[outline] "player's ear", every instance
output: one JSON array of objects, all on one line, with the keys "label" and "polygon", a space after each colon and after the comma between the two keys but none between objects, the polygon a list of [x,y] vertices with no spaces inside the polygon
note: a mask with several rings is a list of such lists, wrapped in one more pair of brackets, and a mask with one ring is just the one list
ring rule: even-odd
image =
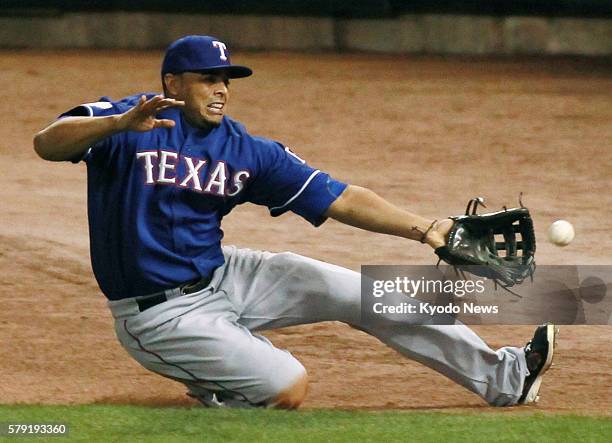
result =
[{"label": "player's ear", "polygon": [[181,83],[181,79],[180,75],[170,74],[172,73],[166,73],[163,78],[164,85],[164,92],[166,97],[173,98],[177,98],[179,94]]}]

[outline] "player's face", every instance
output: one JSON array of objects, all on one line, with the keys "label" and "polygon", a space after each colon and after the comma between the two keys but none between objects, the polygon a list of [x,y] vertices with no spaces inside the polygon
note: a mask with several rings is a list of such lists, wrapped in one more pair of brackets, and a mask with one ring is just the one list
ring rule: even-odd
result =
[{"label": "player's face", "polygon": [[199,73],[187,72],[177,76],[175,95],[177,99],[185,101],[184,113],[189,123],[197,127],[219,126],[225,113],[229,97],[229,80],[226,74],[222,72],[201,74]]}]

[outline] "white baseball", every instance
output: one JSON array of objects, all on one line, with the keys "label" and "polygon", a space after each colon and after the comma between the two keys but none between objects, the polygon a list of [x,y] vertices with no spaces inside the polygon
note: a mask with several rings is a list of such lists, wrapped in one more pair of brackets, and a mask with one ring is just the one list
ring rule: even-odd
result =
[{"label": "white baseball", "polygon": [[548,238],[550,242],[558,246],[562,247],[567,245],[574,239],[575,233],[574,229],[571,223],[567,221],[563,220],[558,220],[551,224],[548,230]]}]

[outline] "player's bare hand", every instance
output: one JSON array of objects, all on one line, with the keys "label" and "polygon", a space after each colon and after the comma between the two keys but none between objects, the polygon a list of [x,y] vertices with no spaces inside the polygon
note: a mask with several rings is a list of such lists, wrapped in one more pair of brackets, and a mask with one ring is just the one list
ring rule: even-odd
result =
[{"label": "player's bare hand", "polygon": [[447,218],[440,221],[435,224],[433,229],[429,232],[427,236],[426,241],[431,247],[435,249],[439,247],[445,246],[447,242],[448,235],[454,223],[452,219]]},{"label": "player's bare hand", "polygon": [[184,101],[175,100],[171,98],[167,98],[162,95],[157,95],[147,100],[146,96],[142,95],[138,104],[120,116],[118,122],[118,126],[119,130],[124,131],[129,130],[141,132],[145,132],[160,127],[171,128],[175,125],[174,121],[169,119],[157,119],[156,115],[165,109],[172,107],[180,107],[184,106]]}]

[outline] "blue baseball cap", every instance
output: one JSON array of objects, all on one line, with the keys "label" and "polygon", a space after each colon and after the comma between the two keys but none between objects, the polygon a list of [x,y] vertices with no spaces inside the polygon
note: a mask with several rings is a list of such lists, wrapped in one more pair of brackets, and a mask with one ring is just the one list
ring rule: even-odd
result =
[{"label": "blue baseball cap", "polygon": [[214,71],[222,70],[227,73],[229,78],[241,78],[251,76],[252,70],[245,66],[231,64],[229,51],[225,43],[216,38],[211,36],[190,35],[181,38],[172,43],[167,50],[162,65],[162,76],[167,73],[177,74],[185,72],[196,72],[203,73]]}]

